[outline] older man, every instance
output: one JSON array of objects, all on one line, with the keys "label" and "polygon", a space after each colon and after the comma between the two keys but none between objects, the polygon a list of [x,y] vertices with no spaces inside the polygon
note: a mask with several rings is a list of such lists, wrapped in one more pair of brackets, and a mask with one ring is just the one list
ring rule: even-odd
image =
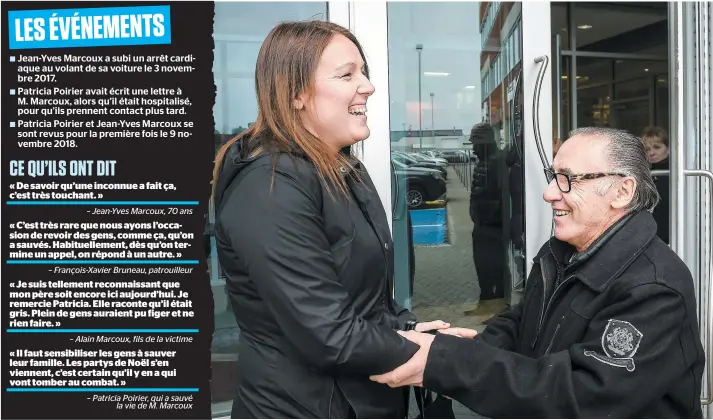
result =
[{"label": "older man", "polygon": [[492,321],[477,337],[474,330],[456,329],[437,336],[405,331],[404,335],[422,347],[408,363],[391,372],[371,379],[394,386],[414,385],[427,387],[457,400],[479,414],[489,417],[701,418],[700,394],[704,357],[697,322],[693,278],[685,265],[656,234],[656,224],[650,212],[659,199],[650,174],[643,142],[631,134],[607,128],[587,128],[576,130],[560,149],[551,168],[545,171],[550,182],[543,197],[552,206],[556,236],[550,239],[535,258],[522,303]]}]

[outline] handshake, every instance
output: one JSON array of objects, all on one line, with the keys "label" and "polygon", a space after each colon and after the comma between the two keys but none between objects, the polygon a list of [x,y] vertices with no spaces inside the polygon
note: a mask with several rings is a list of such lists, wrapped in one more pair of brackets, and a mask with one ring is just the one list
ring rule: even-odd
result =
[{"label": "handshake", "polygon": [[[416,324],[415,331],[418,332],[433,332],[457,336],[463,338],[473,338],[477,335],[477,331],[472,329],[455,327],[451,328],[450,324],[441,320],[434,321],[424,322]],[[401,334],[407,337],[405,334]]]},{"label": "handshake", "polygon": [[399,387],[412,385],[422,387],[423,385],[423,376],[429,352],[435,336],[428,332],[435,332],[439,334],[446,334],[468,339],[472,339],[477,335],[477,331],[472,329],[467,328],[451,327],[450,324],[440,320],[418,323],[413,331],[396,331],[403,336],[421,347],[412,358],[403,365],[390,372],[383,374],[370,376],[370,380],[380,383],[386,384],[392,387]]}]

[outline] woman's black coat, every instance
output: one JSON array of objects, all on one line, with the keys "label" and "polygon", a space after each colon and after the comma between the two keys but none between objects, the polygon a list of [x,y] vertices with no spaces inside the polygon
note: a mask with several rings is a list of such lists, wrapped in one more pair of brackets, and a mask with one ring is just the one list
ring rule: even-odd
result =
[{"label": "woman's black coat", "polygon": [[315,167],[304,156],[268,155],[247,159],[240,156],[239,145],[234,145],[224,161],[215,196],[217,249],[232,305],[240,331],[237,391],[232,411],[233,418],[329,418],[366,417],[386,418],[405,417],[404,389],[390,387],[370,381],[368,376],[390,371],[408,361],[419,348],[395,332],[416,317],[393,301],[393,245],[385,212],[372,182],[362,166],[357,163],[355,172],[360,172],[363,184],[356,180],[356,174],[343,168],[352,196],[343,197],[332,187],[332,197],[319,181]]}]

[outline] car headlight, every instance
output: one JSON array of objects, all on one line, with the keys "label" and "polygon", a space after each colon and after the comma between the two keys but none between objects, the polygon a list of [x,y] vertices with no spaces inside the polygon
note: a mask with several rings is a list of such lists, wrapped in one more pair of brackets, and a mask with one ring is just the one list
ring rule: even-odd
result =
[{"label": "car headlight", "polygon": [[442,178],[441,174],[438,172],[432,172],[431,175],[433,178],[438,180]]}]

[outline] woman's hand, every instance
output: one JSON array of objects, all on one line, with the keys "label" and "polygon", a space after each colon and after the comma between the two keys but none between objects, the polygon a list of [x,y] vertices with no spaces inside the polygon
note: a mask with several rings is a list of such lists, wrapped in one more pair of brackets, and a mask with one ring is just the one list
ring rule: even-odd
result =
[{"label": "woman's hand", "polygon": [[449,328],[450,324],[445,322],[441,320],[436,320],[434,321],[424,322],[416,324],[415,331],[420,332],[435,330],[443,330]]}]

